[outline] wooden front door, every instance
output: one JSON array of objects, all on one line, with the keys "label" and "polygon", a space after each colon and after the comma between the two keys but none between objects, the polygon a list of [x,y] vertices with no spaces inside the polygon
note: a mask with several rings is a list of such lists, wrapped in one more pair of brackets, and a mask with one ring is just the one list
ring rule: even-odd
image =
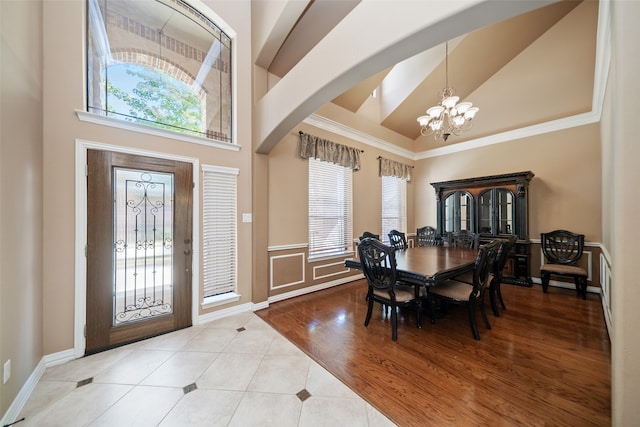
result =
[{"label": "wooden front door", "polygon": [[160,334],[191,326],[192,198],[193,191],[192,164],[177,161],[103,151],[89,150],[87,176],[87,256],[86,355]]}]

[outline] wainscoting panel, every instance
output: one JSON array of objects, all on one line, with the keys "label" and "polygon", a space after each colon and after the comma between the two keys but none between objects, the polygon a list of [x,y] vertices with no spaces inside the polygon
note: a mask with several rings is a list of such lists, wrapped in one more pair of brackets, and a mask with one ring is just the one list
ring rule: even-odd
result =
[{"label": "wainscoting panel", "polygon": [[321,265],[313,266],[313,280],[327,279],[331,278],[332,279],[339,275],[343,275],[346,273],[350,272],[350,269],[345,268],[343,258],[338,262],[334,262],[326,264]]},{"label": "wainscoting panel", "polygon": [[304,252],[302,253],[295,253],[279,255],[274,255],[270,256],[270,290],[284,288],[305,283],[305,261],[306,257]]}]

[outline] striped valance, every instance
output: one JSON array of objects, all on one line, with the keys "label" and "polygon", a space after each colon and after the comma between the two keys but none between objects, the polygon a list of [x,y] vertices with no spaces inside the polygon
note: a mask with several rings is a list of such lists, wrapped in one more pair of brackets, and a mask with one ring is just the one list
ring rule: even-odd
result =
[{"label": "striped valance", "polygon": [[392,176],[411,181],[411,172],[414,166],[407,165],[399,162],[384,158],[378,156],[379,162],[379,176]]},{"label": "striped valance", "polygon": [[359,157],[360,151],[354,148],[343,145],[302,132],[299,132],[300,138],[300,156],[305,159],[314,158],[333,163],[356,170],[360,170],[360,164]]}]

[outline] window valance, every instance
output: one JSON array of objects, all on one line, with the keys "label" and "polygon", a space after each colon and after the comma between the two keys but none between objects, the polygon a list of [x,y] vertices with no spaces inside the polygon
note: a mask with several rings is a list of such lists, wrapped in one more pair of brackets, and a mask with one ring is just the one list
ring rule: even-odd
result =
[{"label": "window valance", "polygon": [[360,151],[354,148],[343,145],[302,132],[299,132],[300,138],[300,156],[305,159],[314,158],[333,163],[356,170],[360,170],[360,163],[359,159]]},{"label": "window valance", "polygon": [[384,158],[378,156],[379,164],[379,176],[392,176],[403,179],[407,181],[411,181],[411,171],[413,168],[413,166],[407,165],[399,162]]}]

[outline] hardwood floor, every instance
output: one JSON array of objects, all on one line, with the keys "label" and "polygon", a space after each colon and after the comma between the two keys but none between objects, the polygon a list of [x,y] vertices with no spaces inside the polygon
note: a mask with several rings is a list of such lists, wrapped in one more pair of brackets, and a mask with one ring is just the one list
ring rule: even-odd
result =
[{"label": "hardwood floor", "polygon": [[545,295],[538,284],[531,288],[502,285],[506,308],[497,319],[488,311],[492,329],[488,331],[478,316],[481,341],[473,340],[465,306],[451,306],[446,316],[431,324],[426,315],[419,330],[416,326],[413,312],[399,313],[398,342],[391,341],[391,325],[377,303],[369,327],[363,325],[366,312],[366,281],[359,280],[329,289],[271,304],[269,308],[255,312],[263,319],[392,420],[399,426],[427,425],[432,426],[611,426],[610,345],[599,295],[588,294],[586,301],[576,297],[575,291],[553,288]]}]

